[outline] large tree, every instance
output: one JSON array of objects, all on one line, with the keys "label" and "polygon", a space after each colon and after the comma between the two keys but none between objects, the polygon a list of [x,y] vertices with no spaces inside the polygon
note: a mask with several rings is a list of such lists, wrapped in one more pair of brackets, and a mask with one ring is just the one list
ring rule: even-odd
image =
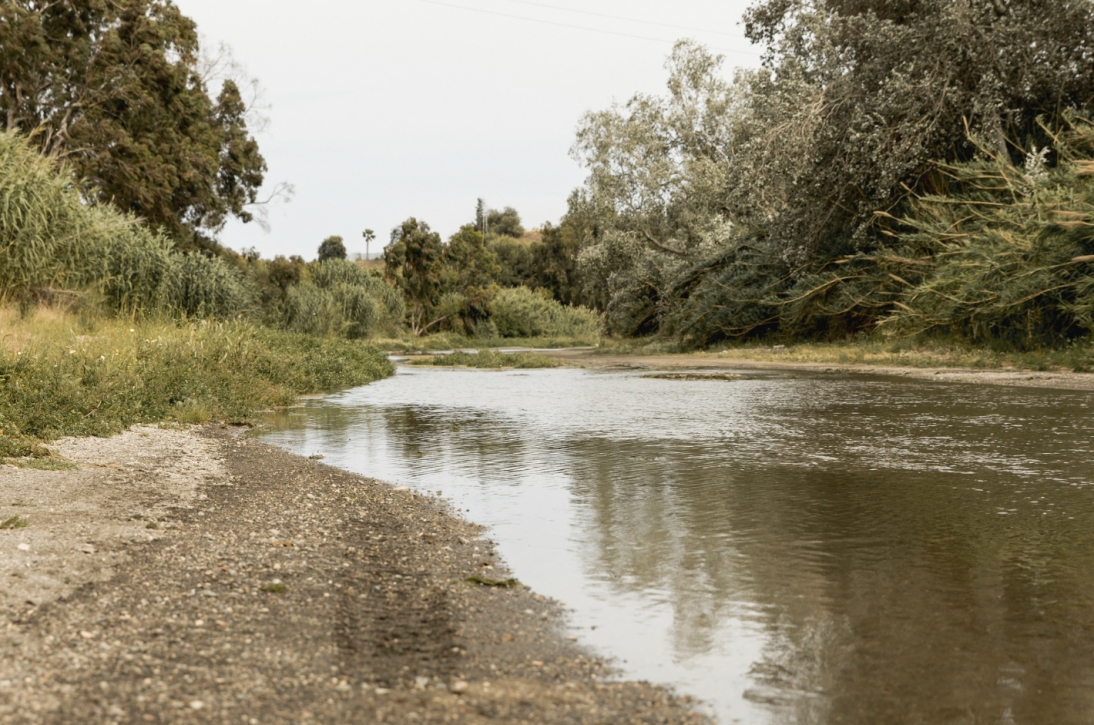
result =
[{"label": "large tree", "polygon": [[89,196],[135,214],[170,233],[183,246],[205,246],[231,215],[248,222],[267,166],[246,123],[247,109],[236,82],[224,80],[214,100],[203,77],[196,25],[168,0],[0,0],[0,123],[31,136],[44,153],[63,160],[86,185]]},{"label": "large tree", "polygon": [[1094,116],[1094,3],[1090,0],[757,0],[746,19],[748,35],[768,48],[763,68],[737,72],[731,82],[719,70],[720,59],[689,43],[678,44],[669,62],[669,93],[661,97],[638,95],[625,105],[585,117],[573,150],[590,171],[585,185],[572,198],[568,216],[585,229],[579,266],[590,296],[604,306],[614,330],[630,334],[669,328],[696,343],[778,329],[791,334],[836,336],[872,327],[891,307],[908,276],[867,272],[867,261],[848,263],[884,250],[911,199],[946,191],[950,182],[938,163],[963,163],[984,152],[1005,164],[1020,164],[1053,141],[1070,117]]}]

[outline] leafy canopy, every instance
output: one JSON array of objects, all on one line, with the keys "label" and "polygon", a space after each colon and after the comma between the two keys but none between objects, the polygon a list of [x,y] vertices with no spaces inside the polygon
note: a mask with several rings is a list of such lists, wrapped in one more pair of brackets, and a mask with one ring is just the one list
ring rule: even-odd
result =
[{"label": "leafy canopy", "polygon": [[246,123],[247,108],[236,82],[225,80],[214,100],[203,75],[196,25],[169,0],[0,0],[0,123],[31,136],[42,152],[65,160],[93,197],[149,221],[184,245],[207,246],[231,215],[248,222],[267,166]]}]

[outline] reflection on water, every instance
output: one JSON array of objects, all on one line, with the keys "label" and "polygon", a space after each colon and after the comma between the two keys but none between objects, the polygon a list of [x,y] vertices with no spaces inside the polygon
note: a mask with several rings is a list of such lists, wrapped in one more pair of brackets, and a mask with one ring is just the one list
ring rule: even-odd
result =
[{"label": "reflection on water", "polygon": [[264,439],[302,453],[324,453],[327,462],[403,485],[441,491],[473,520],[486,524],[521,581],[568,603],[581,640],[618,659],[627,675],[673,684],[708,701],[724,723],[1094,723],[1094,425],[1090,394],[919,383],[886,379],[775,375],[740,381],[677,381],[568,369],[514,372],[402,369],[397,377],[272,417]]}]

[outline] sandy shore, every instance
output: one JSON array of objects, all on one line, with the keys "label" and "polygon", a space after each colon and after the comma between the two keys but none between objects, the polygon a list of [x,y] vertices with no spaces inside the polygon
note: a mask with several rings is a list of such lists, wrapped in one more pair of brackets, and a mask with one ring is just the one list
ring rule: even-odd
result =
[{"label": "sandy shore", "polygon": [[27,526],[0,531],[0,723],[337,723],[702,723],[689,700],[648,684],[612,680],[608,664],[588,654],[564,635],[562,606],[521,586],[497,587],[467,581],[503,581],[512,577],[477,527],[453,515],[442,501],[328,467],[243,438],[235,431],[215,427],[181,430],[142,427],[110,439],[68,439],[53,446],[78,468],[46,472],[0,465],[0,521],[17,515]]},{"label": "sandy shore", "polygon": [[1094,373],[1079,373],[1059,371],[1032,371],[943,367],[910,367],[864,364],[822,363],[779,360],[777,354],[770,359],[735,358],[731,355],[713,354],[693,355],[681,354],[643,355],[619,354],[598,354],[589,350],[544,350],[543,353],[563,360],[570,365],[595,369],[630,368],[657,370],[776,370],[827,373],[897,376],[932,381],[1000,385],[1006,386],[1090,391],[1094,389]]}]

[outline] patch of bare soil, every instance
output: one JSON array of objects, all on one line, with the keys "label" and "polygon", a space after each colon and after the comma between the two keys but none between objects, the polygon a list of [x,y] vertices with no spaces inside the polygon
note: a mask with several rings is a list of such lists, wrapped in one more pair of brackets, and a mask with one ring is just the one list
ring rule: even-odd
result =
[{"label": "patch of bare soil", "polygon": [[335,723],[704,723],[689,700],[649,684],[613,681],[609,667],[565,637],[560,605],[519,586],[487,586],[512,578],[478,528],[452,515],[441,501],[322,465],[240,437],[229,430],[211,429],[189,431],[138,429],[109,440],[68,441],[57,447],[81,467],[73,471],[0,470],[0,514],[24,510],[28,527],[1,531],[4,619],[0,619],[0,723]]}]

